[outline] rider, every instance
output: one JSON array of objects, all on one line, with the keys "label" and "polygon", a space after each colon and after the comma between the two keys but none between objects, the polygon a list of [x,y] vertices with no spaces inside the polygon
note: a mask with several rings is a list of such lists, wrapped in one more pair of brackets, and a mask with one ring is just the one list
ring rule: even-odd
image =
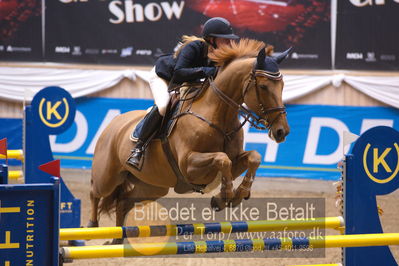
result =
[{"label": "rider", "polygon": [[229,44],[231,39],[238,39],[239,37],[235,35],[229,21],[220,17],[216,17],[208,20],[204,25],[202,32],[202,38],[191,36],[183,36],[183,44],[174,55],[160,57],[151,71],[149,82],[155,104],[138,125],[138,140],[136,145],[127,161],[127,163],[139,169],[142,156],[147,143],[155,132],[159,127],[165,113],[170,97],[168,90],[168,83],[181,84],[184,82],[196,81],[200,79],[216,75],[216,69],[208,57],[208,53],[222,44]]}]

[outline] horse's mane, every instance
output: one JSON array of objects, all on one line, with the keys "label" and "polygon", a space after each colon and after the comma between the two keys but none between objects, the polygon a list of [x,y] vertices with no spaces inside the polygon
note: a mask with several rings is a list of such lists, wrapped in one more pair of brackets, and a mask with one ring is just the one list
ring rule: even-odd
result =
[{"label": "horse's mane", "polygon": [[266,55],[270,56],[273,52],[273,46],[267,44],[261,41],[250,39],[244,38],[237,42],[231,42],[231,45],[223,45],[219,47],[213,51],[208,55],[211,60],[215,62],[217,66],[226,66],[234,60],[238,58],[247,57],[256,57],[260,50],[264,47],[266,47]]}]

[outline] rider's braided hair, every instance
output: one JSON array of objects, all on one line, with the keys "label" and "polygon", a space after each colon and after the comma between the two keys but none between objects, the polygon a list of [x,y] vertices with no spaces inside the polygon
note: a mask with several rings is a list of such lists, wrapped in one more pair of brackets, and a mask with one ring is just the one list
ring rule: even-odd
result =
[{"label": "rider's braided hair", "polygon": [[181,42],[179,43],[180,45],[179,47],[174,54],[175,59],[176,58],[184,47],[190,43],[198,40],[202,42],[207,42],[203,38],[192,35],[183,35],[182,38]]}]

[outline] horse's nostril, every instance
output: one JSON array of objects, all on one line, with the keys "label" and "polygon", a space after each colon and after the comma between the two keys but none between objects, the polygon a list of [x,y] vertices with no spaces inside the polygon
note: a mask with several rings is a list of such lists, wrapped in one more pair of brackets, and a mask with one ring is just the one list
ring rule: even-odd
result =
[{"label": "horse's nostril", "polygon": [[284,137],[284,130],[282,129],[278,129],[277,132],[277,138],[281,138]]}]

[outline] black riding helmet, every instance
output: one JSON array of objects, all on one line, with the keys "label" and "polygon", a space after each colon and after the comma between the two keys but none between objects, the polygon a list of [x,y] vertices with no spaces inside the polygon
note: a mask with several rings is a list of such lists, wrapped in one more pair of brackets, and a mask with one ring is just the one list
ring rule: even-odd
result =
[{"label": "black riding helmet", "polygon": [[204,38],[211,37],[216,37],[230,39],[238,39],[239,37],[233,33],[233,30],[228,20],[221,17],[216,17],[210,19],[206,21],[203,28],[202,35]]}]

